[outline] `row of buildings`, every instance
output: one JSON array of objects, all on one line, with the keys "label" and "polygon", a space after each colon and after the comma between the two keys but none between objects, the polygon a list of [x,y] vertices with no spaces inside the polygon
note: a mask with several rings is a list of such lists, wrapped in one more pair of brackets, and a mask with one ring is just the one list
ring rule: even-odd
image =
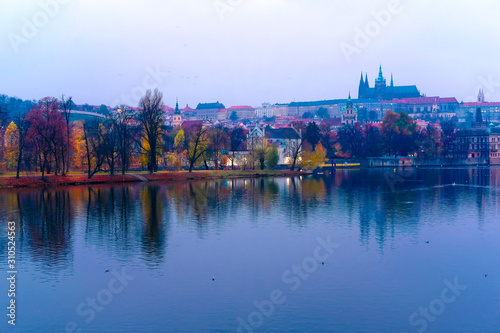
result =
[{"label": "row of buildings", "polygon": [[[325,109],[327,113],[327,118],[341,118],[346,104],[351,103],[358,112],[358,121],[374,121],[381,120],[387,111],[391,110],[399,113],[403,111],[407,113],[415,119],[431,120],[448,119],[454,118],[464,128],[470,127],[473,121],[475,112],[478,107],[482,110],[485,119],[492,122],[500,122],[500,102],[486,102],[484,98],[484,91],[480,91],[476,102],[461,103],[454,97],[426,96],[421,94],[416,85],[400,86],[395,86],[392,74],[390,84],[386,85],[381,66],[373,88],[369,84],[367,74],[363,77],[362,72],[359,86],[357,99],[339,99],[270,104],[265,102],[260,106],[255,108],[247,105],[233,106],[228,108],[220,102],[210,103],[201,103],[194,109],[187,106],[180,111],[184,119],[195,120],[216,120],[223,121],[229,119],[254,119],[280,117],[293,117],[297,118],[312,117],[317,114],[320,109]],[[168,112],[173,115],[174,109],[166,107]]]}]

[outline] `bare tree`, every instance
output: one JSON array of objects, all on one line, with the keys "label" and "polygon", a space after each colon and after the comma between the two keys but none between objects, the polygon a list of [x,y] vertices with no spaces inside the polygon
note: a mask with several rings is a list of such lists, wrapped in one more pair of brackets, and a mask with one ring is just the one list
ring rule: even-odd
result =
[{"label": "bare tree", "polygon": [[210,144],[209,145],[209,150],[211,158],[214,162],[215,169],[218,170],[219,168],[219,162],[223,162],[221,160],[222,156],[221,151],[229,148],[230,140],[226,129],[219,124],[209,131]]},{"label": "bare tree", "polygon": [[84,123],[83,129],[86,152],[86,155],[88,167],[88,180],[96,173],[101,170],[104,162],[104,139],[105,141],[102,125],[96,120]]},{"label": "bare tree", "polygon": [[304,139],[302,130],[297,131],[292,126],[293,131],[286,131],[285,138],[287,142],[285,153],[290,156],[291,162],[291,171],[294,171],[297,164],[298,159],[302,151]]},{"label": "bare tree", "polygon": [[28,127],[28,123],[26,120],[26,115],[24,114],[19,113],[15,120],[16,124],[17,124],[19,136],[18,143],[18,150],[19,150],[18,154],[16,170],[16,178],[19,179],[20,173],[20,168],[22,163],[23,157],[23,153],[25,149],[26,143],[26,138]]},{"label": "bare tree", "polygon": [[71,146],[70,141],[70,117],[72,109],[73,101],[71,95],[67,100],[63,94],[61,100],[61,104],[62,112],[66,125],[66,138],[65,147],[63,147],[63,174],[69,171],[69,166]]},{"label": "bare tree", "polygon": [[193,131],[189,133],[189,145],[187,151],[187,159],[189,163],[189,172],[191,172],[195,164],[201,157],[205,155],[208,149],[209,144],[208,135],[208,130],[201,125],[196,127]]},{"label": "bare tree", "polygon": [[156,89],[155,89],[153,93],[148,89],[145,94],[141,99],[139,103],[138,121],[142,124],[143,130],[143,136],[149,147],[141,146],[141,147],[149,156],[149,163],[148,167],[150,174],[158,170],[157,155],[157,150],[161,136],[161,133],[163,121],[163,94]]},{"label": "bare tree", "polygon": [[117,142],[121,169],[122,175],[126,172],[130,164],[131,155],[133,151],[134,136],[136,137],[136,126],[133,125],[133,110],[129,106],[125,105],[121,105],[118,110],[115,114],[115,122],[117,133],[118,138]]}]

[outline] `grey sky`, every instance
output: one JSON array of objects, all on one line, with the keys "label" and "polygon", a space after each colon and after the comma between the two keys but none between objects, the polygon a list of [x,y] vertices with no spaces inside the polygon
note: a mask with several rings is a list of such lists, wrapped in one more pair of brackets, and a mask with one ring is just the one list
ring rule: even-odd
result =
[{"label": "grey sky", "polygon": [[[188,103],[194,108],[198,102],[221,101],[227,106],[243,104],[256,106],[263,102],[285,102],[345,98],[350,91],[356,97],[360,73],[367,71],[371,86],[381,63],[389,84],[391,71],[396,85],[415,84],[426,95],[454,96],[460,101],[469,101],[479,87],[484,88],[487,100],[500,100],[500,72],[498,65],[500,19],[500,2],[493,0],[474,1],[452,0],[435,1],[425,0],[413,1],[401,0],[398,13],[391,14],[389,23],[378,31],[372,30],[369,44],[360,48],[348,61],[341,49],[341,45],[355,45],[356,28],[363,30],[377,21],[371,13],[387,9],[391,1],[379,0],[214,0],[64,0],[20,1],[0,0],[0,93],[36,100],[45,96],[71,95],[76,103],[113,104],[119,101],[135,104],[144,82],[163,91],[166,103],[173,106],[177,95],[182,106]],[[47,16],[39,3],[58,2],[59,10],[50,5]],[[33,23],[41,25],[33,31],[26,35],[26,25]],[[149,73],[160,70],[161,74],[154,80]]]}]

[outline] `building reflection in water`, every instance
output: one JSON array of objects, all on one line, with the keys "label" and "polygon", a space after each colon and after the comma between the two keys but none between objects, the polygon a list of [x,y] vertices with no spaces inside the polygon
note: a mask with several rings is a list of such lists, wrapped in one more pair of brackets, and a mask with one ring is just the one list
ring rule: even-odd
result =
[{"label": "building reflection in water", "polygon": [[[168,241],[172,227],[195,231],[197,238],[202,239],[215,229],[222,232],[228,226],[240,223],[259,224],[268,221],[285,224],[290,228],[312,227],[316,223],[326,223],[335,229],[340,223],[352,230],[357,230],[360,244],[367,247],[374,242],[381,251],[390,244],[396,233],[416,234],[426,216],[434,214],[446,214],[450,221],[460,219],[463,206],[473,205],[473,213],[480,229],[487,218],[486,213],[492,208],[500,211],[498,192],[500,185],[500,168],[451,169],[437,168],[399,171],[390,169],[340,170],[332,174],[299,178],[240,179],[166,184],[138,184],[119,186],[101,186],[2,191],[0,197],[0,233],[6,231],[6,221],[17,221],[18,249],[38,266],[39,270],[55,274],[72,266],[75,238],[82,238],[85,246],[92,246],[125,262],[138,258],[153,267],[164,262],[168,251]],[[5,251],[7,244],[0,242],[0,249]]]}]

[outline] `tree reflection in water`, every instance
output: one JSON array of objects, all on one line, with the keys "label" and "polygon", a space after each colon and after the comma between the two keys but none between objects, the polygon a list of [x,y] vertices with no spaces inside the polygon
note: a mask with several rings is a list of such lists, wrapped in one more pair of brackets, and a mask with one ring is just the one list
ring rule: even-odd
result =
[{"label": "tree reflection in water", "polygon": [[[391,169],[339,170],[333,174],[300,178],[240,179],[163,184],[102,185],[48,189],[31,189],[2,191],[0,197],[0,233],[6,231],[7,220],[17,221],[17,241],[19,252],[28,257],[22,260],[32,260],[40,271],[55,275],[72,266],[75,238],[80,239],[84,246],[92,246],[124,262],[139,258],[153,268],[165,261],[171,227],[193,229],[201,240],[213,229],[221,230],[238,223],[285,223],[291,228],[311,227],[318,222],[334,227],[341,223],[351,228],[359,228],[359,243],[368,247],[373,238],[381,252],[389,244],[396,232],[415,233],[426,214],[446,213],[451,222],[460,218],[460,207],[465,201],[469,205],[475,205],[480,228],[483,224],[487,207],[500,207],[498,196],[494,195],[500,185],[500,173],[498,168],[468,168],[439,169],[415,169],[391,187],[387,175],[395,171]],[[5,252],[7,244],[0,241],[0,249]],[[446,212],[436,211],[444,205]]]}]

